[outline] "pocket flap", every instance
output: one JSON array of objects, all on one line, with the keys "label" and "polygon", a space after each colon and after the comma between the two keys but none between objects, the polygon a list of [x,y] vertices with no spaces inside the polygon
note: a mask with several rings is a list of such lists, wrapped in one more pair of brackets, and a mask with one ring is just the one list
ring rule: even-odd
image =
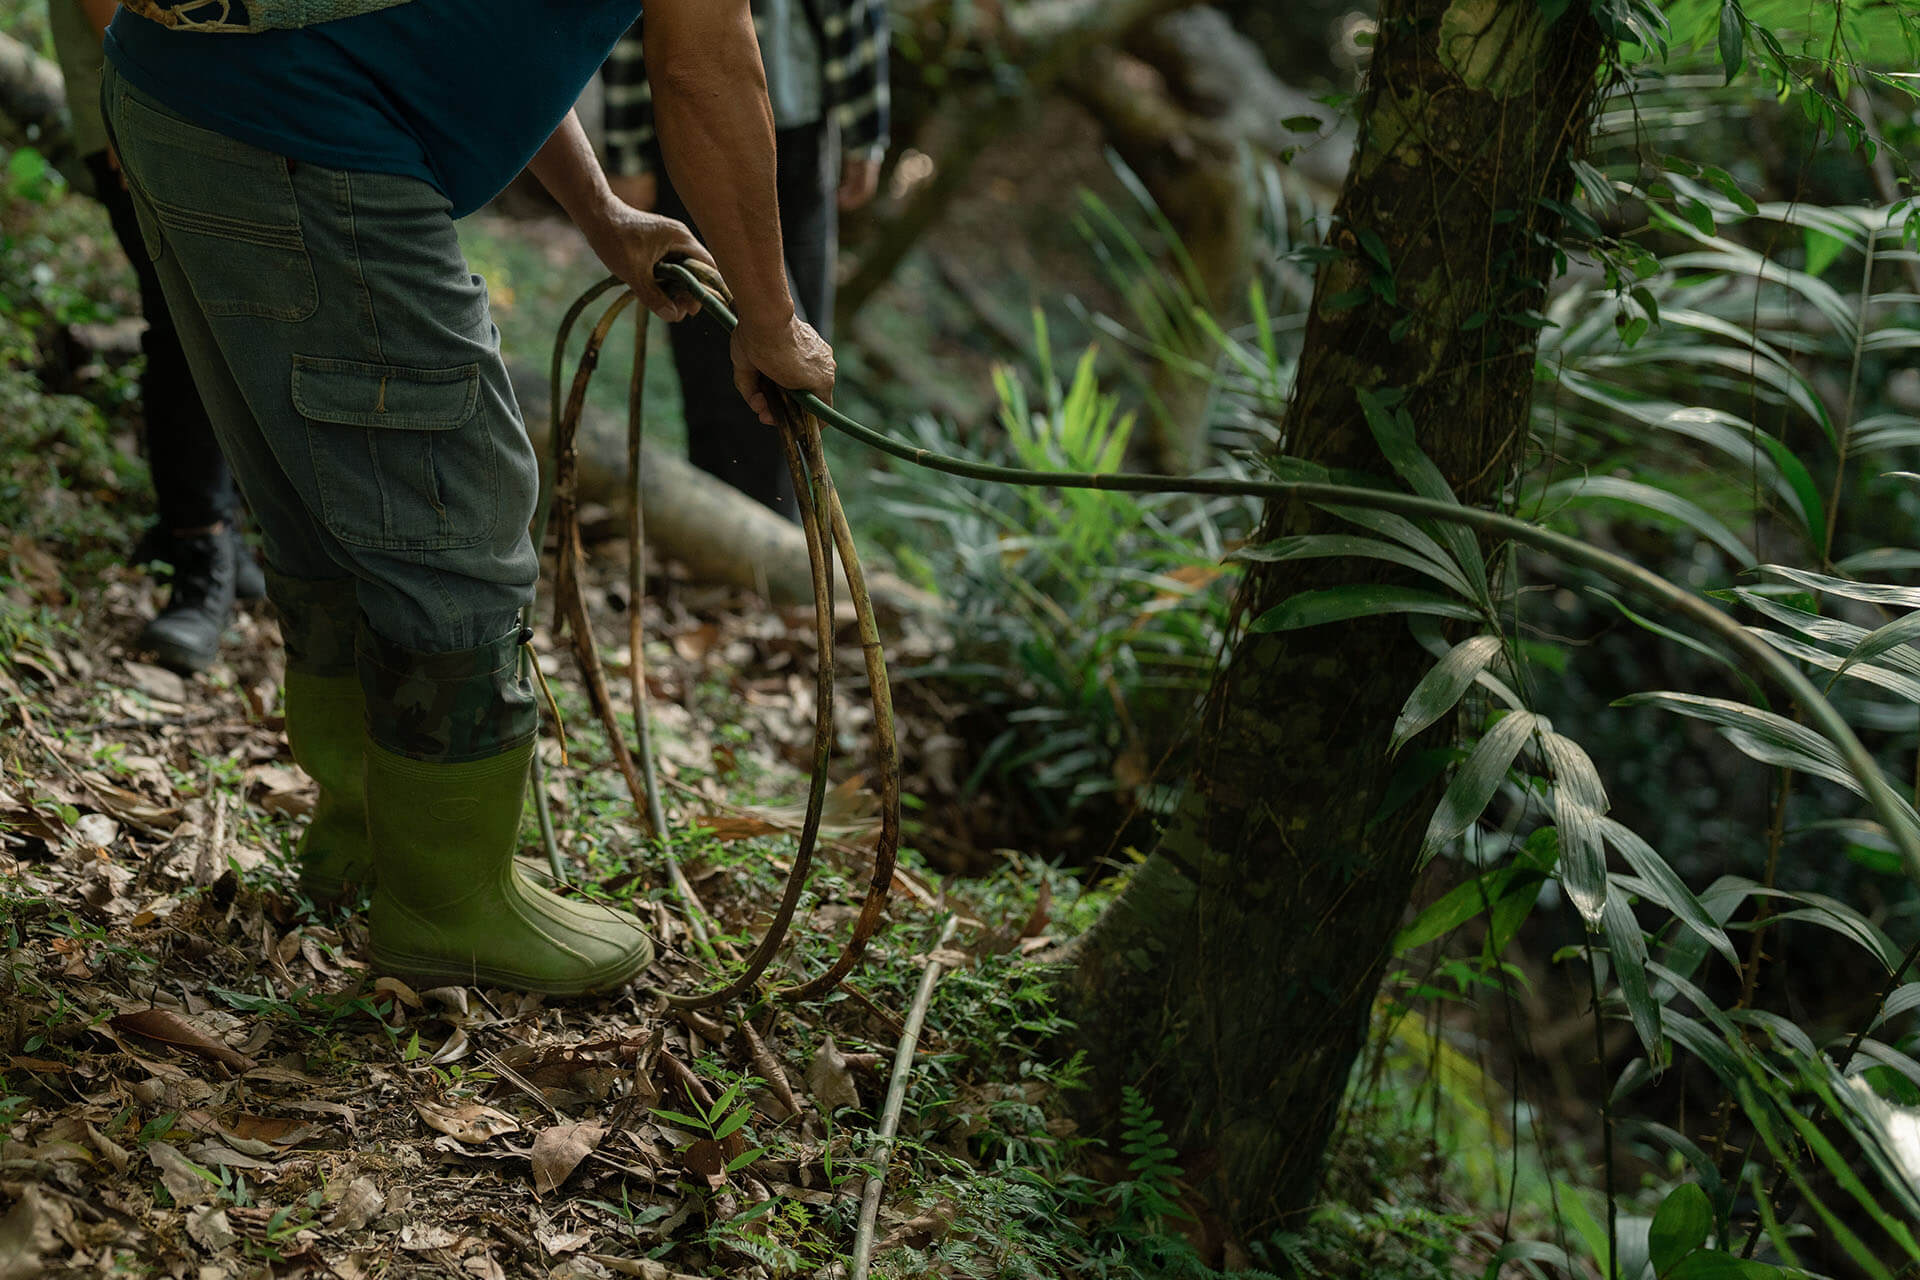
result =
[{"label": "pocket flap", "polygon": [[445,430],[460,427],[474,415],[480,380],[478,363],[446,369],[423,369],[294,355],[291,394],[297,411],[312,420],[364,427],[421,430]]}]

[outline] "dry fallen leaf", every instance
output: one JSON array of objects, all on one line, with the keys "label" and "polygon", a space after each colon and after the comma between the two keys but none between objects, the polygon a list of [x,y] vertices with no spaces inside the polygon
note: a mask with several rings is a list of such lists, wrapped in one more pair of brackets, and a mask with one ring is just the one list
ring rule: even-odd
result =
[{"label": "dry fallen leaf", "polygon": [[428,1125],[463,1142],[475,1144],[483,1143],[502,1135],[519,1131],[521,1127],[511,1116],[480,1103],[472,1102],[451,1106],[416,1101],[413,1106]]},{"label": "dry fallen leaf", "polygon": [[847,1059],[837,1048],[831,1036],[823,1040],[808,1068],[807,1083],[809,1091],[823,1116],[843,1107],[860,1107],[860,1098]]},{"label": "dry fallen leaf", "polygon": [[255,1062],[227,1045],[188,1017],[170,1010],[151,1008],[114,1015],[108,1022],[118,1031],[139,1035],[223,1064],[237,1071],[246,1071],[255,1068]]},{"label": "dry fallen leaf", "polygon": [[710,1138],[701,1138],[692,1143],[682,1155],[683,1166],[690,1175],[704,1182],[710,1190],[716,1190],[727,1182],[727,1154],[722,1144]]},{"label": "dry fallen leaf", "polygon": [[637,1277],[641,1280],[701,1280],[701,1278],[674,1271],[666,1265],[650,1259],[625,1257],[599,1254],[588,1254],[589,1258],[619,1275]]},{"label": "dry fallen leaf", "polygon": [[584,1123],[552,1126],[544,1130],[535,1138],[531,1158],[535,1195],[543,1195],[563,1184],[580,1162],[600,1144],[607,1132],[604,1126]]},{"label": "dry fallen leaf", "polygon": [[580,1251],[593,1243],[593,1236],[586,1231],[564,1232],[552,1231],[544,1228],[536,1227],[534,1234],[539,1246],[549,1254],[557,1257],[568,1253]]},{"label": "dry fallen leaf", "polygon": [[355,1179],[348,1187],[328,1222],[329,1229],[344,1232],[359,1231],[380,1214],[385,1205],[385,1197],[371,1178],[363,1176]]},{"label": "dry fallen leaf", "polygon": [[[877,796],[864,788],[865,777],[856,775],[834,786],[824,798],[820,828],[822,835],[830,839],[855,841],[876,831],[879,825],[879,805]],[[804,823],[806,808],[804,802],[784,805],[741,806],[732,814],[698,816],[691,821],[693,826],[711,830],[715,838],[723,842],[773,834],[797,832]]]},{"label": "dry fallen leaf", "polygon": [[176,1203],[183,1206],[197,1204],[213,1198],[219,1186],[192,1164],[176,1149],[168,1143],[157,1141],[148,1144],[144,1152],[160,1172],[161,1181]]},{"label": "dry fallen leaf", "polygon": [[34,1280],[48,1273],[41,1266],[42,1256],[60,1248],[60,1232],[71,1225],[72,1209],[54,1196],[28,1181],[19,1199],[0,1221],[0,1280]]},{"label": "dry fallen leaf", "polygon": [[119,833],[119,825],[113,818],[101,813],[89,813],[81,816],[74,826],[75,835],[86,845],[103,847],[111,845]]},{"label": "dry fallen leaf", "polygon": [[422,1008],[421,998],[409,985],[397,978],[389,976],[381,976],[373,983],[376,995],[383,994],[390,995],[399,1003],[415,1010]]},{"label": "dry fallen leaf", "polygon": [[[306,1122],[287,1117],[266,1117],[247,1114],[235,1116],[231,1123],[217,1126],[228,1139],[264,1144],[272,1148],[292,1147],[307,1140],[319,1132],[319,1128]],[[256,1155],[267,1154],[267,1151],[251,1151]]]},{"label": "dry fallen leaf", "polygon": [[96,773],[88,772],[81,775],[94,799],[102,809],[126,823],[150,833],[165,834],[179,825],[181,817],[180,807],[157,805],[141,794],[108,782]]},{"label": "dry fallen leaf", "polygon": [[415,1221],[407,1223],[402,1227],[398,1243],[400,1249],[408,1251],[427,1251],[453,1249],[463,1238],[442,1225]]},{"label": "dry fallen leaf", "polygon": [[210,1253],[217,1253],[238,1241],[240,1237],[230,1224],[226,1211],[222,1208],[208,1208],[189,1217],[186,1226],[187,1234]]},{"label": "dry fallen leaf", "polygon": [[123,665],[134,685],[157,701],[180,705],[187,701],[187,684],[180,675],[160,667],[128,659]]},{"label": "dry fallen leaf", "polygon": [[461,1264],[461,1269],[479,1280],[506,1280],[506,1274],[491,1253],[477,1253],[466,1258]]}]

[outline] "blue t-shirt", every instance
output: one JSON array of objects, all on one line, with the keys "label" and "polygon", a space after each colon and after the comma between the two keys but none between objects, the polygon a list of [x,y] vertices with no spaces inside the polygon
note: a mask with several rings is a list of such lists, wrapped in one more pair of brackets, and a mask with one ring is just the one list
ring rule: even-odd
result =
[{"label": "blue t-shirt", "polygon": [[297,160],[335,168],[419,177],[445,193],[458,218],[484,205],[520,172],[557,126],[618,39],[639,15],[640,0],[416,0],[402,5],[306,28],[249,34],[174,32],[121,8],[107,33],[105,51],[125,79],[176,112],[208,129]]}]

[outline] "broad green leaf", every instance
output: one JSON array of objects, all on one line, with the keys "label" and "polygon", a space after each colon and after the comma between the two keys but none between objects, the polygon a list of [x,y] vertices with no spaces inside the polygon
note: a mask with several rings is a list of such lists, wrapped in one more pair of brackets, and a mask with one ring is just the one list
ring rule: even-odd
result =
[{"label": "broad green leaf", "polygon": [[757,1147],[747,1149],[727,1162],[724,1169],[729,1173],[739,1172],[767,1153],[767,1147]]},{"label": "broad green leaf", "polygon": [[1754,1260],[1743,1259],[1733,1254],[1703,1250],[1686,1257],[1669,1272],[1662,1273],[1662,1280],[1784,1280],[1792,1274],[1774,1266]]},{"label": "broad green leaf", "polygon": [[1235,552],[1228,558],[1244,562],[1278,563],[1292,560],[1347,557],[1378,560],[1395,564],[1434,579],[1470,600],[1473,594],[1466,581],[1449,562],[1431,560],[1398,543],[1343,534],[1295,535]]},{"label": "broad green leaf", "polygon": [[1557,1203],[1568,1224],[1572,1226],[1586,1248],[1586,1252],[1595,1260],[1600,1274],[1626,1274],[1611,1267],[1611,1254],[1608,1229],[1598,1221],[1585,1202],[1586,1188],[1576,1188],[1563,1183],[1558,1185]]},{"label": "broad green leaf", "polygon": [[1661,1063],[1667,1058],[1662,1030],[1662,1012],[1649,987],[1647,973],[1648,959],[1644,936],[1630,906],[1617,894],[1604,900],[1602,912],[1602,923],[1615,976],[1635,1029],[1651,1061]]},{"label": "broad green leaf", "polygon": [[1868,603],[1894,606],[1911,610],[1920,608],[1920,589],[1886,584],[1862,583],[1783,565],[1764,564],[1756,567],[1762,575],[1788,581],[1817,593],[1835,595]]},{"label": "broad green leaf", "polygon": [[1817,1052],[1813,1041],[1799,1025],[1771,1011],[1747,1008],[1737,1008],[1727,1011],[1728,1020],[1736,1024],[1761,1028],[1779,1044],[1791,1050],[1811,1057]]},{"label": "broad green leaf", "polygon": [[1667,910],[1687,928],[1711,945],[1733,966],[1739,967],[1739,957],[1723,927],[1657,852],[1635,832],[1613,818],[1603,818],[1599,823],[1602,836],[1647,884],[1642,896]]},{"label": "broad green leaf", "polygon": [[1427,591],[1389,585],[1355,584],[1299,593],[1257,617],[1247,628],[1254,633],[1273,633],[1386,614],[1423,614],[1477,621],[1481,614],[1456,600]]},{"label": "broad green leaf", "polygon": [[1764,628],[1747,629],[1781,652],[1822,670],[1883,688],[1908,702],[1920,704],[1920,679],[1898,673],[1870,662],[1854,661]]},{"label": "broad green leaf", "polygon": [[1422,857],[1429,857],[1460,836],[1479,819],[1521,752],[1532,737],[1539,719],[1528,711],[1512,711],[1503,717],[1486,732],[1458,771],[1436,809],[1423,842]]},{"label": "broad green leaf", "polygon": [[1846,240],[1829,234],[1816,228],[1809,227],[1804,230],[1804,268],[1809,275],[1819,278],[1850,246]]},{"label": "broad green leaf", "polygon": [[1632,507],[1684,525],[1714,544],[1737,565],[1748,565],[1752,559],[1752,554],[1728,527],[1696,504],[1669,491],[1652,485],[1613,476],[1595,475],[1565,479],[1548,486],[1541,499],[1549,507],[1597,504],[1617,504]]},{"label": "broad green leaf", "polygon": [[1548,729],[1540,734],[1542,751],[1555,780],[1553,800],[1554,815],[1560,843],[1559,874],[1561,882],[1589,928],[1599,927],[1608,898],[1604,848],[1600,824],[1609,803],[1592,762],[1576,743]]},{"label": "broad green leaf", "polygon": [[697,1131],[705,1131],[709,1125],[705,1119],[662,1108],[653,1108],[653,1114],[677,1126]]},{"label": "broad green leaf", "polygon": [[1910,1056],[1872,1037],[1862,1039],[1858,1050],[1861,1055],[1893,1070],[1915,1085],[1920,1085],[1920,1063]]},{"label": "broad green leaf", "polygon": [[1650,1252],[1656,1274],[1664,1279],[1683,1258],[1705,1245],[1714,1224],[1712,1206],[1704,1190],[1695,1183],[1683,1183],[1669,1194],[1655,1213],[1650,1233]]},{"label": "broad green leaf", "polygon": [[[1327,512],[1400,543],[1423,558],[1442,565],[1454,565],[1453,557],[1434,538],[1411,521],[1397,514],[1335,504],[1318,504]],[[1473,594],[1470,589],[1461,589],[1461,595],[1471,598]],[[1462,572],[1461,583],[1467,580]]]},{"label": "broad green leaf", "polygon": [[1593,761],[1577,742],[1547,728],[1543,721],[1541,738],[1543,754],[1556,782],[1576,803],[1598,815],[1604,814],[1611,805]]},{"label": "broad green leaf", "polygon": [[1867,635],[1847,654],[1842,672],[1855,663],[1867,662],[1897,647],[1909,645],[1920,639],[1920,610],[1882,626]]},{"label": "broad green leaf", "polygon": [[1735,1053],[1724,1040],[1695,1018],[1669,1009],[1663,1019],[1663,1027],[1670,1038],[1706,1065],[1723,1084],[1730,1087],[1744,1079],[1746,1072]]},{"label": "broad green leaf", "polygon": [[1615,706],[1652,706],[1750,735],[1783,748],[1806,762],[1802,767],[1838,781],[1842,777],[1858,789],[1837,749],[1822,735],[1781,715],[1728,700],[1680,692],[1662,691],[1630,695],[1615,702]]},{"label": "broad green leaf", "polygon": [[[1389,463],[1416,494],[1437,501],[1458,504],[1458,500],[1440,470],[1418,445],[1409,415],[1378,392],[1363,388],[1356,393],[1368,425]],[[1438,533],[1473,586],[1472,599],[1485,603],[1488,595],[1484,558],[1475,534],[1464,525],[1442,521]]]},{"label": "broad green leaf", "polygon": [[1908,982],[1891,992],[1871,1025],[1871,1029],[1877,1028],[1889,1019],[1908,1013],[1920,1007],[1920,982]]},{"label": "broad green leaf", "polygon": [[1744,61],[1744,18],[1737,0],[1723,0],[1721,10],[1718,43],[1718,51],[1725,74],[1725,84],[1731,84],[1742,68]]},{"label": "broad green leaf", "polygon": [[1423,910],[1418,917],[1395,937],[1391,947],[1395,954],[1401,954],[1439,939],[1471,920],[1503,897],[1519,869],[1508,865],[1474,878],[1456,886]]},{"label": "broad green leaf", "polygon": [[1775,914],[1773,919],[1778,922],[1798,920],[1824,928],[1854,942],[1875,958],[1885,972],[1892,973],[1900,963],[1901,951],[1882,930],[1853,907],[1830,896],[1813,892],[1769,888],[1741,877],[1727,876],[1716,882],[1716,888],[1725,885],[1737,885],[1746,895],[1771,898],[1796,904],[1794,909]]},{"label": "broad green leaf", "polygon": [[[1841,649],[1851,649],[1872,633],[1866,628],[1786,606],[1758,592],[1745,588],[1735,588],[1735,597],[1769,619],[1784,625],[1817,642]],[[1911,676],[1920,677],[1920,650],[1896,645],[1880,654],[1887,666]]]},{"label": "broad green leaf", "polygon": [[1527,1240],[1511,1240],[1495,1251],[1482,1275],[1482,1280],[1498,1280],[1509,1273],[1507,1267],[1509,1263],[1546,1263],[1566,1274],[1579,1274],[1579,1269],[1563,1247],[1543,1241]]},{"label": "broad green leaf", "polygon": [[1464,641],[1450,649],[1421,680],[1407,698],[1392,729],[1389,750],[1394,755],[1411,739],[1449,713],[1477,678],[1503,650],[1500,636],[1483,634]]}]

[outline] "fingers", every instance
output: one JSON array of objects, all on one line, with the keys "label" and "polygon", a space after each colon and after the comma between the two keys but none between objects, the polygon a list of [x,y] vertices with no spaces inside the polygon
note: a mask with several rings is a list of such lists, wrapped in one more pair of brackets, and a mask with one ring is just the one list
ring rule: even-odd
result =
[{"label": "fingers", "polygon": [[650,279],[644,286],[638,283],[631,283],[630,287],[648,311],[670,323],[675,323],[687,318],[698,308],[694,305],[669,295]]},{"label": "fingers", "polygon": [[734,381],[737,390],[750,409],[763,424],[770,426],[776,425],[759,370],[743,359],[737,345],[734,350]]}]

